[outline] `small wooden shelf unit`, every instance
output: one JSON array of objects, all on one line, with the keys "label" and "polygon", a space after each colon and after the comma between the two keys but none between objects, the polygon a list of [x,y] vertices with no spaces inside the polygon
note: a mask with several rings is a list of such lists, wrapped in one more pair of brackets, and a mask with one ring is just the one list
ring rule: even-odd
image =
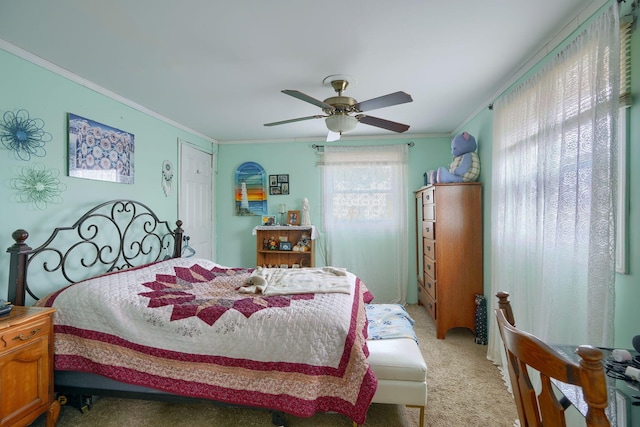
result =
[{"label": "small wooden shelf unit", "polygon": [[[311,226],[261,226],[255,228],[256,240],[256,266],[277,268],[286,265],[288,269],[295,266],[302,267],[314,267],[314,243],[312,239],[313,231]],[[286,241],[291,242],[292,250],[276,250],[265,248],[264,242],[273,237],[277,242]],[[307,236],[308,242],[308,247],[306,251],[297,251],[293,250],[298,242],[302,239],[303,235]]]}]

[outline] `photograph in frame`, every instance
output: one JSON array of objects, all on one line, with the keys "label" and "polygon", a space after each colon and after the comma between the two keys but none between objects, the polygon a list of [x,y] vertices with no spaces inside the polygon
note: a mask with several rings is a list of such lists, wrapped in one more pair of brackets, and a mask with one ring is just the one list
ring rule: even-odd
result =
[{"label": "photograph in frame", "polygon": [[262,218],[262,225],[265,226],[272,226],[276,225],[276,219],[275,215],[263,215]]},{"label": "photograph in frame", "polygon": [[274,174],[269,176],[269,195],[287,195],[290,193],[289,180],[289,174]]},{"label": "photograph in frame", "polygon": [[300,211],[298,210],[290,210],[288,211],[287,220],[287,224],[290,225],[300,225]]}]

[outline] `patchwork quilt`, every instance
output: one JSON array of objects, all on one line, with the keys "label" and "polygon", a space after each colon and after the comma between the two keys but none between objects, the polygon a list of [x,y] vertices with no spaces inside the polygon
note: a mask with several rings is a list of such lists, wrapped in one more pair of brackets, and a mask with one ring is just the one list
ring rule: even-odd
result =
[{"label": "patchwork quilt", "polygon": [[364,283],[348,271],[349,292],[300,293],[274,296],[242,293],[239,289],[247,284],[253,269],[223,267],[209,260],[194,258],[179,258],[108,274],[71,285],[40,300],[37,305],[57,308],[54,318],[55,369],[96,373],[121,382],[149,387],[179,395],[210,399],[226,403],[278,410],[306,418],[317,412],[335,411],[362,425],[378,383],[367,361],[367,319],[365,305],[373,299]]}]

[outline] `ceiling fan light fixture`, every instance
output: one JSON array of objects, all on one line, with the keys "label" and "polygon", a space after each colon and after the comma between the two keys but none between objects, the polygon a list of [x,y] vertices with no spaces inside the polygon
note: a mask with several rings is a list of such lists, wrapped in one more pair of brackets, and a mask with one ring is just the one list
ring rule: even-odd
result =
[{"label": "ceiling fan light fixture", "polygon": [[354,130],[358,122],[358,118],[344,114],[335,114],[326,118],[325,120],[327,128],[332,131],[340,134],[348,132]]}]

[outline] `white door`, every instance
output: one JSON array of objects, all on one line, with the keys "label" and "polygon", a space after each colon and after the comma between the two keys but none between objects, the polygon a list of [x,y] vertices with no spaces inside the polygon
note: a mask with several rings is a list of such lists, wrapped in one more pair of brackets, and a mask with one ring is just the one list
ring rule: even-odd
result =
[{"label": "white door", "polygon": [[178,215],[183,222],[184,235],[189,237],[188,243],[195,251],[195,256],[199,258],[213,259],[213,232],[214,228],[213,219],[213,154],[202,151],[187,143],[180,141],[180,186]]}]

